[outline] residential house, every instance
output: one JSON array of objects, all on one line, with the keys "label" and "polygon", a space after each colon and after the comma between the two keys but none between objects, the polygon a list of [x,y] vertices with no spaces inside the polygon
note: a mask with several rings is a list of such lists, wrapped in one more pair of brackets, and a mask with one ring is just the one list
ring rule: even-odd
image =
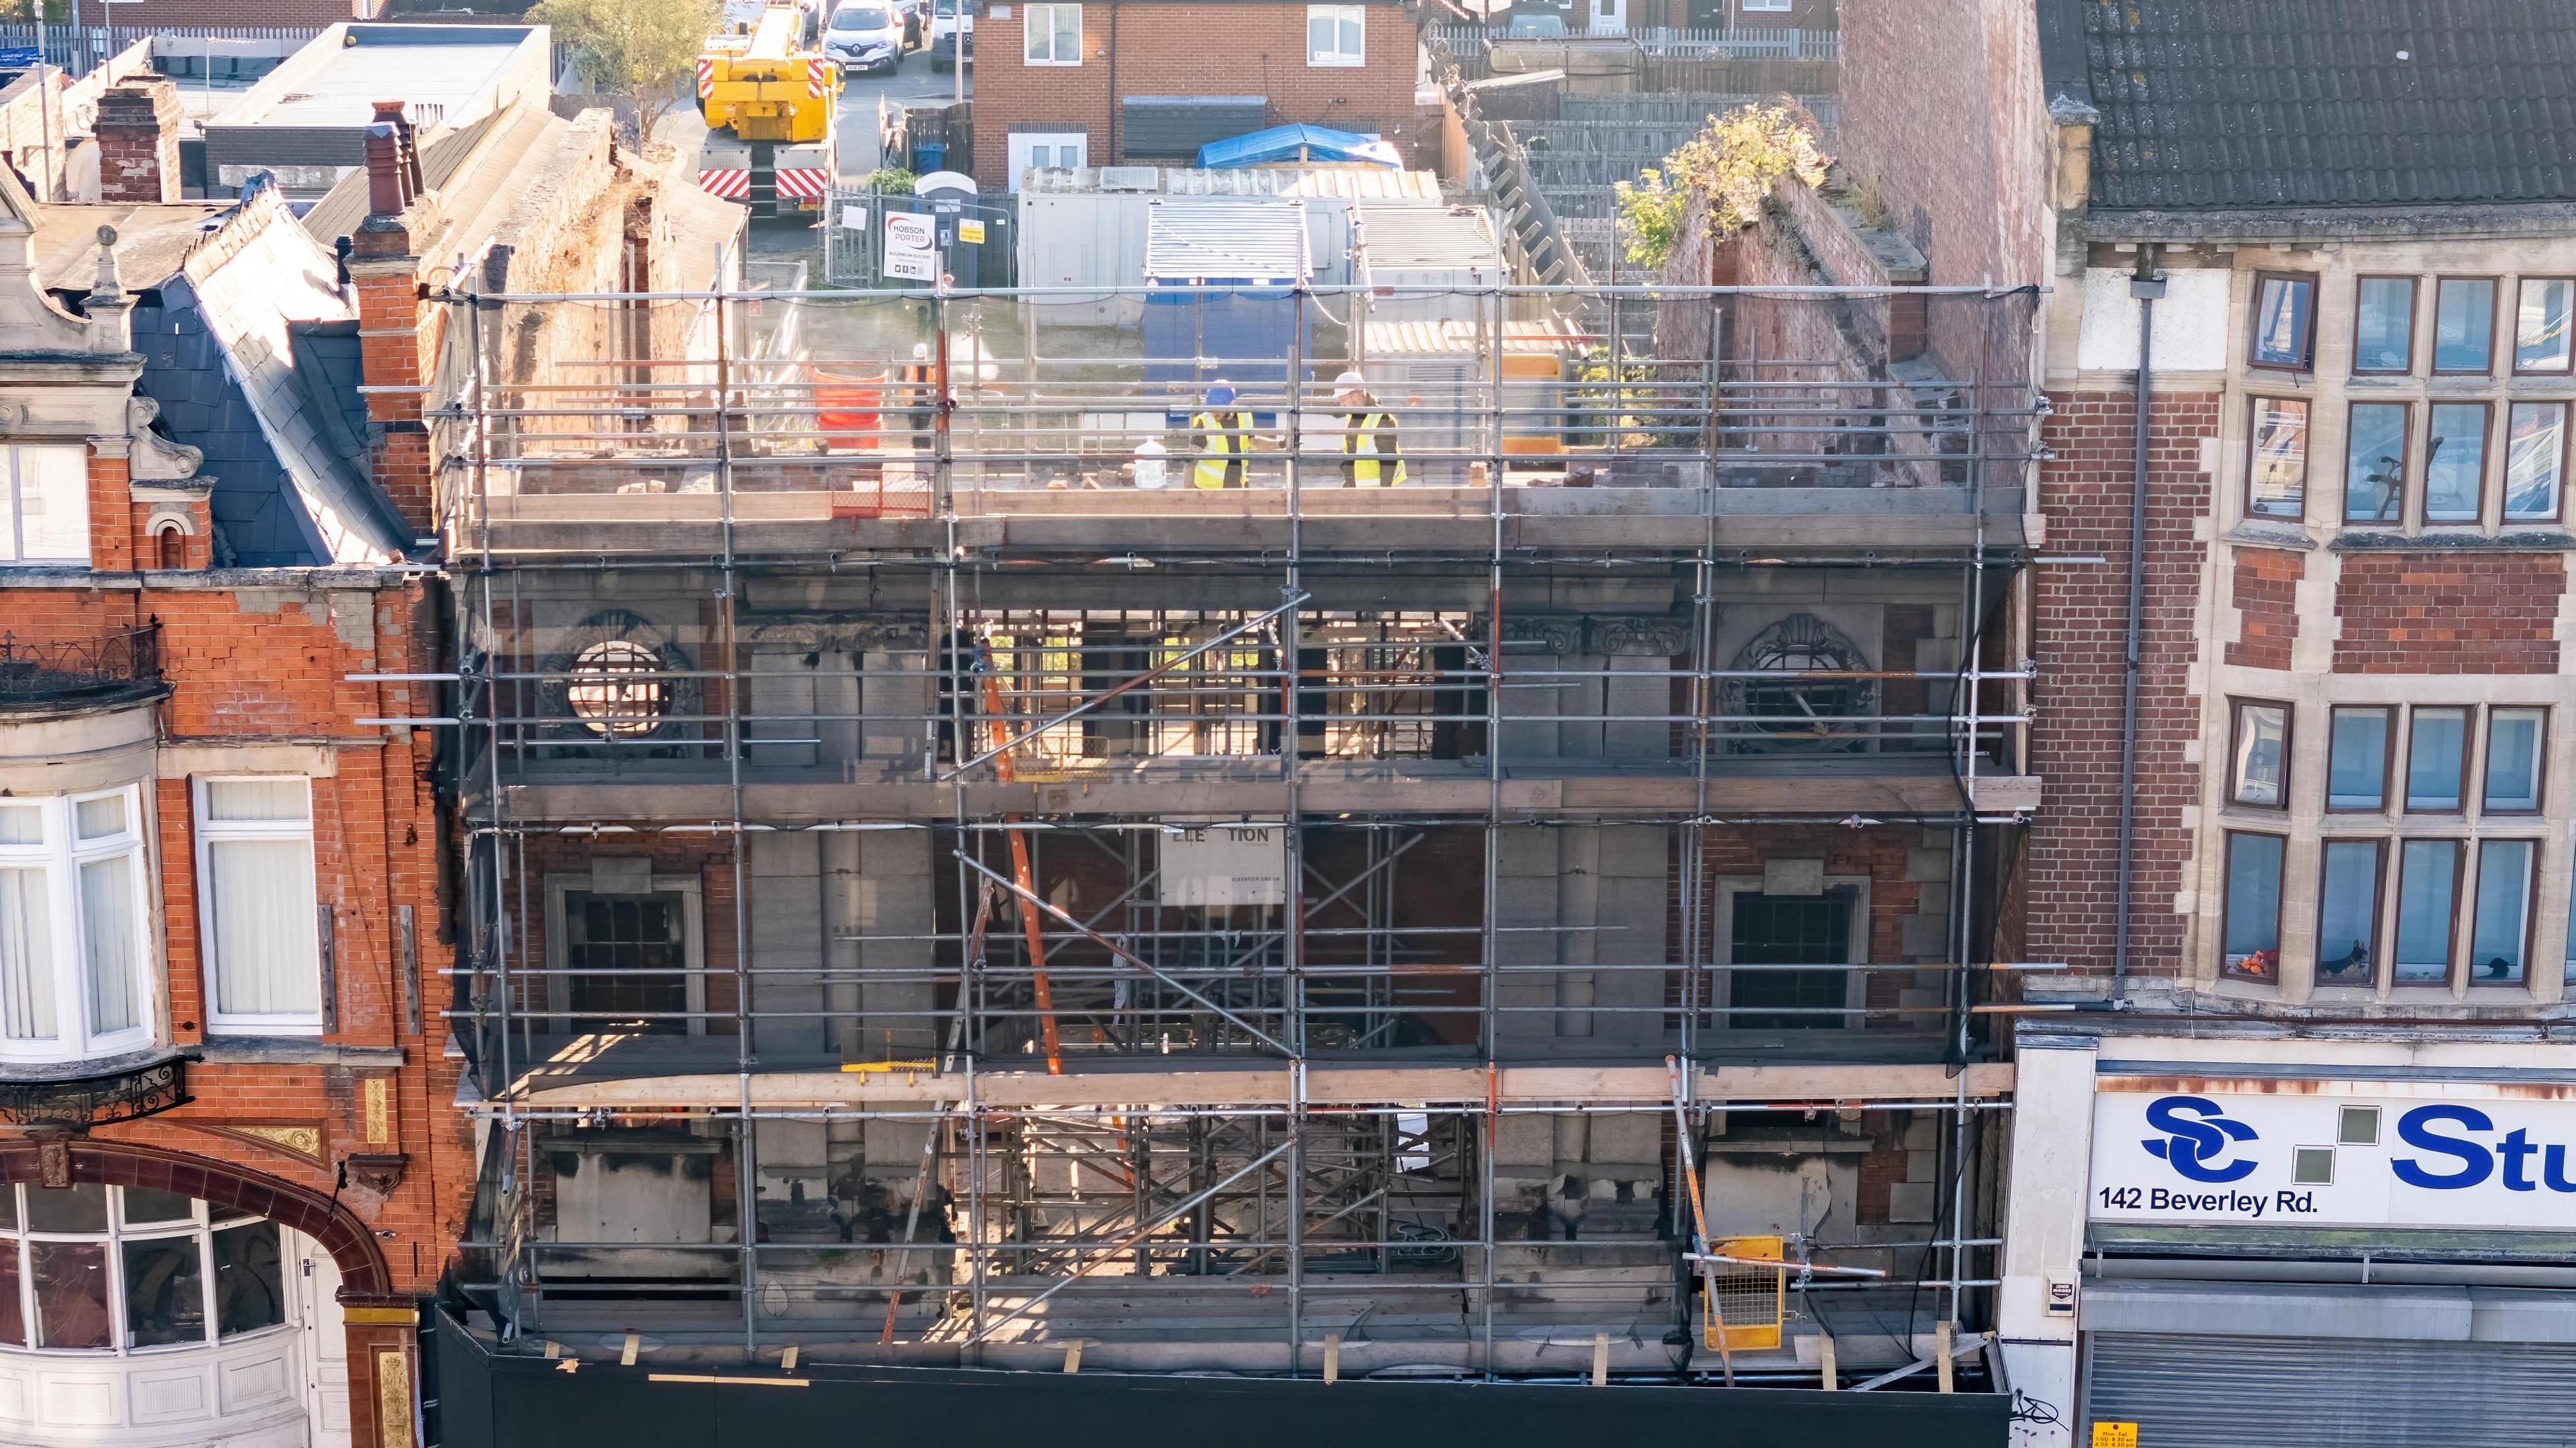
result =
[{"label": "residential house", "polygon": [[1093,0],[1087,3],[983,4],[976,15],[974,176],[985,190],[1017,189],[1018,175],[1032,166],[1190,165],[1205,143],[1293,121],[1383,137],[1425,164],[1437,129],[1418,118],[1419,42],[1415,8],[1395,0],[1342,4],[1168,0]]}]

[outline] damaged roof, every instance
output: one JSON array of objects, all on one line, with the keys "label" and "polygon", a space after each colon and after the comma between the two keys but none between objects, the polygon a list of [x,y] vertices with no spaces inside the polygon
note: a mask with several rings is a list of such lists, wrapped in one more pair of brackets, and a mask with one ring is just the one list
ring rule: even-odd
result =
[{"label": "damaged roof", "polygon": [[[139,389],[160,404],[160,423],[175,441],[201,450],[217,534],[230,561],[248,566],[378,563],[397,557],[411,545],[410,531],[372,479],[365,440],[355,301],[338,280],[336,259],[303,231],[275,187],[262,185],[204,226],[187,253],[148,281],[121,263],[128,285],[152,288],[133,314],[134,348],[145,360]],[[89,217],[93,208],[62,208]]]},{"label": "damaged roof", "polygon": [[2111,210],[2227,210],[2576,202],[2576,31],[2565,0],[2040,0],[2042,51],[2053,110],[2089,105],[2098,115],[2092,150],[2091,205]]}]

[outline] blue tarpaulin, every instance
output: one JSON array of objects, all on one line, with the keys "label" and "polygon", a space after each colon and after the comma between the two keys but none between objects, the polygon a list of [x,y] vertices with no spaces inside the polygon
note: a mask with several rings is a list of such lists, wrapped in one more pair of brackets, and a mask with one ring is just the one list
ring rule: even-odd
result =
[{"label": "blue tarpaulin", "polygon": [[1403,159],[1391,143],[1374,137],[1302,123],[1277,126],[1202,145],[1196,160],[1200,169],[1229,169],[1290,162],[1349,163],[1403,169]]}]

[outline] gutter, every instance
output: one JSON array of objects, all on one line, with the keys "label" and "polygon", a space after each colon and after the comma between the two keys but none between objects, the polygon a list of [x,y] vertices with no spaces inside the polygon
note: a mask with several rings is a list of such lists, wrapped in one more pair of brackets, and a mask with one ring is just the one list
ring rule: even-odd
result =
[{"label": "gutter", "polygon": [[2166,291],[2166,282],[2156,267],[2157,246],[2141,245],[2129,292],[2140,302],[2139,349],[2134,388],[2135,429],[2128,569],[2128,590],[2123,689],[2118,854],[2115,893],[2115,935],[2111,993],[2114,1006],[2123,998],[2132,945],[2139,693],[2141,678],[2149,442],[2151,421],[2151,361],[2153,308]]}]

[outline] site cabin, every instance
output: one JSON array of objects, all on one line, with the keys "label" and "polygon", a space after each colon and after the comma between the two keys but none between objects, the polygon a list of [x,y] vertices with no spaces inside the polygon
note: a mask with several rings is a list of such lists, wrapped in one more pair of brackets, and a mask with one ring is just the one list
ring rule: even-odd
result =
[{"label": "site cabin", "polygon": [[701,114],[709,129],[702,150],[698,182],[712,195],[749,204],[759,216],[821,209],[834,182],[838,68],[812,46],[804,8],[793,3],[768,5],[748,33],[711,37],[696,64],[696,88]]}]

